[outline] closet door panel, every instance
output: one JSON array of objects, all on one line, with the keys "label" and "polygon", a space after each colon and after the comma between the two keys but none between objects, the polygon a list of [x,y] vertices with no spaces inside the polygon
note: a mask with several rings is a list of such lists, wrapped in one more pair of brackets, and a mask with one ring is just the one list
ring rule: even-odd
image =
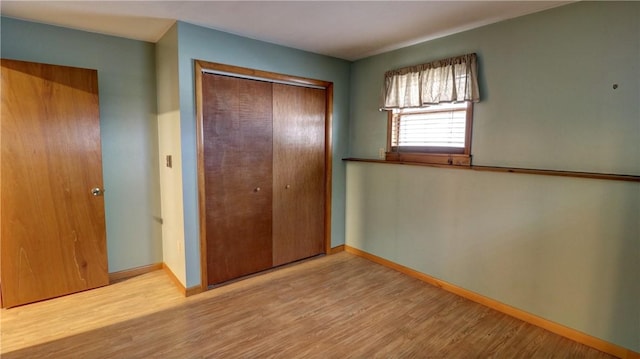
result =
[{"label": "closet door panel", "polygon": [[272,267],[272,87],[270,83],[204,73],[202,86],[203,96],[203,119],[207,253],[208,283],[215,284]]},{"label": "closet door panel", "polygon": [[273,184],[274,188],[273,209],[273,262],[274,266],[313,256],[324,252],[325,154],[325,132],[326,90],[280,84],[273,84]]}]

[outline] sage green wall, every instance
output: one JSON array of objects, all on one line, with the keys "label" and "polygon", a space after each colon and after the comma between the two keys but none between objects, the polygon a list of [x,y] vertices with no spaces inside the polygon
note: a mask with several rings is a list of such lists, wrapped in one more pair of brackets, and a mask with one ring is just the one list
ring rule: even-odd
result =
[{"label": "sage green wall", "polygon": [[[351,156],[376,158],[380,147],[384,147],[386,136],[386,115],[378,111],[383,75],[386,70],[471,52],[478,52],[481,102],[474,107],[473,164],[629,174],[640,175],[640,164],[638,160],[640,124],[640,60],[640,20],[640,2],[582,2],[503,22],[379,55],[355,62],[352,68],[352,116],[349,146]],[[619,84],[615,91],[612,84]]]},{"label": "sage green wall", "polygon": [[1,17],[1,56],[5,58],[94,69],[98,70],[100,113],[107,232],[108,263],[110,273],[162,261],[157,139],[155,70],[154,44]]},{"label": "sage green wall", "polygon": [[194,60],[202,60],[328,81],[334,83],[334,102],[332,136],[333,155],[332,182],[332,246],[336,246],[344,243],[344,231],[345,165],[341,160],[347,154],[347,139],[349,110],[350,62],[229,34],[178,21],[178,37],[180,100],[180,116],[182,155],[182,171],[184,214],[184,247],[186,259],[186,274],[188,287],[200,284],[200,263],[198,221],[195,105]]},{"label": "sage green wall", "polygon": [[[624,182],[352,162],[347,165],[346,244],[353,246],[547,319],[640,352],[640,183]],[[475,106],[472,151],[474,164],[630,174],[640,175],[640,2],[581,2],[483,27],[354,62],[352,72],[349,148],[351,156],[377,158],[378,148],[385,146],[386,130],[385,114],[376,111],[385,70],[471,52],[478,53],[480,66],[481,102]]]}]

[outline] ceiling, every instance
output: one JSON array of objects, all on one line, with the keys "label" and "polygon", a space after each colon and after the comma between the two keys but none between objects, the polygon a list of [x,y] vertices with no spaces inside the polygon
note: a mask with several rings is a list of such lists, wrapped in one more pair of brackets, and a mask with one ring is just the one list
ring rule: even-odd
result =
[{"label": "ceiling", "polygon": [[27,20],[156,43],[176,20],[182,21],[255,39],[348,60],[354,60],[485,25],[566,4],[572,1],[11,1],[3,0],[0,5],[2,15]]}]

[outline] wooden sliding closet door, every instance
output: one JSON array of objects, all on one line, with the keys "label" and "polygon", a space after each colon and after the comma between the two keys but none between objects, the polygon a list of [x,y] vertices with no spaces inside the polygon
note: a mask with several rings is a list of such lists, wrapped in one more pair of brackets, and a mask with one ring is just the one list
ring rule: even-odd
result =
[{"label": "wooden sliding closet door", "polygon": [[325,153],[325,130],[326,90],[274,83],[273,96],[273,132],[274,136],[273,165],[274,176],[273,231],[273,264],[278,265],[324,253]]},{"label": "wooden sliding closet door", "polygon": [[203,101],[203,123],[206,211],[207,271],[209,286],[272,267],[272,87],[271,83],[203,73],[202,83]]}]

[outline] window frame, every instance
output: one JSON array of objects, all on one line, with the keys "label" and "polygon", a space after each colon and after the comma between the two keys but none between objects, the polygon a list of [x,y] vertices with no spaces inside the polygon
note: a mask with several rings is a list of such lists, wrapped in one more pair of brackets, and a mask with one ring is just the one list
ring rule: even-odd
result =
[{"label": "window frame", "polygon": [[[467,166],[471,166],[471,145],[473,122],[473,101],[465,101],[467,105],[466,109],[465,128],[465,144],[464,148],[452,147],[418,146],[406,147],[401,151],[396,147],[392,147],[393,119],[394,115],[392,110],[387,110],[387,142],[385,156],[385,161],[400,162],[413,162],[442,165]],[[424,112],[429,112],[426,106]]]}]

